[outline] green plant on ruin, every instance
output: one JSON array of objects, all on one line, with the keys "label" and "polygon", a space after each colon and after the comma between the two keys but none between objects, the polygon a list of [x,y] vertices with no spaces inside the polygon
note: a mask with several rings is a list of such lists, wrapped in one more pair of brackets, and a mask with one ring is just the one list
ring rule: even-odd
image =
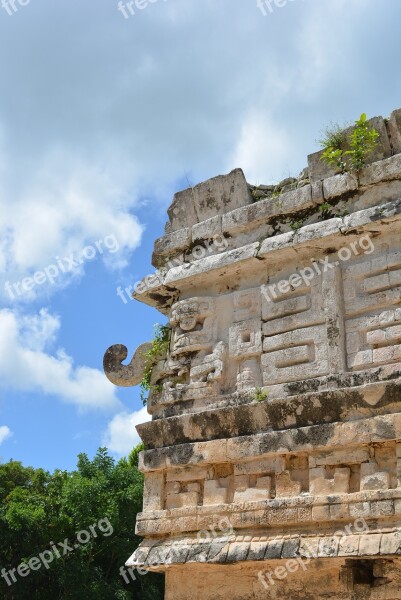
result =
[{"label": "green plant on ruin", "polygon": [[327,219],[331,217],[331,211],[332,207],[328,202],[324,202],[319,206],[319,210],[323,219]]},{"label": "green plant on ruin", "polygon": [[[354,172],[358,173],[366,164],[368,157],[374,150],[378,142],[379,133],[368,122],[366,113],[363,113],[355,123],[353,130],[348,134],[338,125],[332,126],[325,131],[324,136],[320,143],[324,150],[321,159],[329,166],[335,169],[341,173],[350,172]],[[348,151],[344,148],[348,146]]]},{"label": "green plant on ruin", "polygon": [[331,167],[335,168],[341,172],[345,172],[346,168],[346,164],[344,160],[343,153],[344,153],[343,148],[347,139],[346,133],[340,125],[334,124],[327,128],[323,133],[323,137],[319,142],[324,150],[321,160],[323,160]]},{"label": "green plant on ruin", "polygon": [[258,388],[255,389],[255,392],[253,396],[253,400],[257,402],[261,402],[266,400],[269,394],[269,391],[268,391],[258,387]]},{"label": "green plant on ruin", "polygon": [[145,354],[145,367],[142,380],[140,384],[140,396],[143,403],[145,405],[150,391],[154,391],[160,393],[162,390],[162,384],[152,385],[151,382],[152,371],[156,362],[161,358],[166,355],[169,348],[171,332],[169,326],[157,324],[154,327],[154,337],[151,343],[151,347]]},{"label": "green plant on ruin", "polygon": [[356,125],[350,137],[350,150],[346,151],[345,154],[350,157],[350,170],[358,172],[365,166],[368,157],[374,150],[378,142],[379,133],[372,127],[368,123],[366,114],[364,112],[356,123]]},{"label": "green plant on ruin", "polygon": [[290,228],[295,232],[299,230],[303,225],[303,220],[296,220],[289,223]]}]

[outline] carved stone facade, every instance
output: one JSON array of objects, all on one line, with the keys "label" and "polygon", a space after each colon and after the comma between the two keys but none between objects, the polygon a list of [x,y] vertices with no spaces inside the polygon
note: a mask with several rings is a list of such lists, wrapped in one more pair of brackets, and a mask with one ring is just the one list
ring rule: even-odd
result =
[{"label": "carved stone facade", "polygon": [[[168,600],[281,598],[312,600],[325,598],[383,600],[401,599],[401,145],[401,111],[395,111],[388,120],[373,119],[381,140],[371,163],[358,174],[332,174],[314,154],[309,157],[309,169],[295,186],[279,196],[256,201],[240,169],[175,195],[164,237],[156,241],[153,260],[160,270],[137,287],[136,298],[157,308],[168,317],[171,336],[168,353],[153,368],[148,408],[153,420],[137,427],[146,447],[139,462],[145,476],[144,509],[137,519],[137,533],[145,539],[126,565],[166,572]],[[112,381],[120,385],[136,385],[144,362],[138,351],[127,368],[120,364],[128,353],[117,345],[106,352],[105,371]]]}]

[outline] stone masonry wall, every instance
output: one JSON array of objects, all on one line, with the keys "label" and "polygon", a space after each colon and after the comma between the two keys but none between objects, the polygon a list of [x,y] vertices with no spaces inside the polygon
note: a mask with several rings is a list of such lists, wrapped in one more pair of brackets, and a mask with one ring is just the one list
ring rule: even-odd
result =
[{"label": "stone masonry wall", "polygon": [[[369,164],[359,173],[334,174],[320,159],[321,153],[312,154],[299,178],[290,178],[277,185],[250,186],[239,168],[174,195],[164,238],[156,239],[152,263],[158,270],[135,287],[135,297],[167,314],[171,333],[168,353],[154,364],[148,408],[153,420],[137,427],[146,449],[141,455],[140,466],[145,475],[144,507],[137,520],[137,534],[145,538],[126,565],[167,572],[167,600],[284,598],[314,600],[325,598],[395,600],[401,593],[401,109],[386,120],[378,116],[371,121],[381,137]],[[116,345],[105,354],[105,372],[118,385],[138,385],[144,368],[143,345],[128,365],[122,364],[128,350]]]}]

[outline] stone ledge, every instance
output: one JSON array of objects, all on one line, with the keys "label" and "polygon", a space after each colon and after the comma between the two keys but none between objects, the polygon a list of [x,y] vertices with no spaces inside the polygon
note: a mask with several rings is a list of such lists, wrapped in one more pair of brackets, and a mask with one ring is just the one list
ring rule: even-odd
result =
[{"label": "stone ledge", "polygon": [[[309,425],[313,416],[314,423],[324,423],[355,420],[396,411],[400,408],[401,386],[401,379],[384,383],[369,383],[369,372],[364,382],[364,373],[359,376],[359,387],[341,387],[337,390],[330,390],[300,394],[290,397],[263,401],[243,404],[238,406],[228,406],[223,408],[207,409],[207,419],[204,411],[155,420],[137,426],[137,430],[147,449],[152,449],[170,446],[177,444],[235,437],[265,432],[269,429],[274,430],[292,429]],[[339,386],[352,384],[352,376],[339,378]]]},{"label": "stone ledge", "polygon": [[140,283],[144,291],[134,293],[133,297],[152,306],[157,306],[162,312],[166,312],[173,301],[178,290],[185,289],[189,281],[194,285],[201,282],[206,275],[213,274],[215,278],[228,277],[239,274],[239,269],[248,268],[253,265],[256,269],[258,259],[270,260],[276,263],[281,261],[288,262],[289,256],[296,258],[296,253],[300,250],[306,249],[310,252],[323,250],[326,245],[328,249],[337,243],[340,249],[343,244],[343,236],[351,236],[358,227],[358,234],[368,231],[375,224],[383,223],[387,224],[401,219],[401,199],[358,211],[342,218],[335,218],[303,227],[298,232],[285,233],[240,247],[203,258],[171,269],[154,277],[150,276]]},{"label": "stone ledge", "polygon": [[336,528],[341,528],[341,523],[355,521],[356,519],[390,521],[401,512],[398,507],[401,496],[401,488],[390,490],[362,492],[333,496],[303,496],[251,502],[209,506],[190,507],[138,514],[137,518],[136,533],[140,536],[164,535],[168,533],[186,533],[206,530],[217,527],[219,521],[228,519],[232,527],[238,530],[247,529],[293,527],[302,525],[303,528],[310,527],[315,523],[337,524]]},{"label": "stone ledge", "polygon": [[312,201],[312,188],[310,184],[301,188],[282,194],[274,199],[261,200],[250,205],[242,207],[223,215],[222,226],[222,232],[232,235],[256,226],[269,220],[284,215],[295,213],[315,206],[315,202]]},{"label": "stone ledge", "polygon": [[157,571],[164,571],[166,567],[173,564],[196,563],[234,563],[240,561],[261,561],[274,560],[332,558],[336,557],[365,558],[392,556],[399,556],[401,552],[401,529],[396,529],[392,531],[365,533],[357,533],[350,535],[306,535],[280,536],[262,541],[260,536],[251,536],[247,539],[240,535],[219,536],[202,543],[195,538],[162,539],[142,542],[138,548],[128,560],[125,566],[135,568],[142,568]]},{"label": "stone ledge", "polygon": [[160,471],[171,468],[194,465],[199,466],[215,463],[235,462],[239,460],[243,460],[244,456],[267,457],[278,453],[283,455],[296,452],[325,451],[343,446],[354,446],[401,439],[401,413],[397,413],[342,423],[323,424],[279,431],[273,431],[235,438],[182,444],[141,452],[139,460],[139,467],[142,472]]},{"label": "stone ledge", "polygon": [[[194,188],[177,193],[170,211],[178,211],[180,215],[174,227],[155,242],[152,264],[160,267],[169,258],[173,259],[181,251],[190,249],[192,240],[200,243],[222,233],[229,237],[245,233],[249,235],[260,227],[285,219],[290,214],[295,220],[298,215],[317,207],[324,201],[336,201],[342,197],[346,198],[360,192],[363,197],[364,192],[372,186],[401,179],[401,154],[392,155],[387,148],[384,158],[365,167],[358,176],[348,173],[335,175],[329,170],[322,181],[315,181],[303,187],[282,194],[276,198],[270,198],[253,202],[248,199],[233,210],[227,212],[226,208],[231,203],[225,204],[220,213],[213,214],[214,208],[208,218],[198,222],[196,215],[199,203],[206,204],[199,191],[196,202],[192,197],[198,187],[207,186],[215,180],[210,180]],[[228,179],[233,175],[215,177],[216,181]],[[393,126],[395,139],[397,134],[401,137],[401,132]],[[274,226],[270,234],[275,237]],[[356,206],[352,206],[351,211],[356,212]],[[240,202],[238,197],[233,204]],[[398,115],[395,122],[401,119]],[[321,220],[316,225],[322,225]],[[207,209],[205,215],[211,211]],[[195,211],[191,217],[191,210]],[[221,198],[216,204],[221,203]]]}]

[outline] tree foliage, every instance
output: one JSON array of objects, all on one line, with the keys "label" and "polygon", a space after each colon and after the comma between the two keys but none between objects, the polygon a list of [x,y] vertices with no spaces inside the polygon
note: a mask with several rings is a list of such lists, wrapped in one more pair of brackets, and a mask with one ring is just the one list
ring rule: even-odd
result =
[{"label": "tree foliage", "polygon": [[[53,560],[46,569],[43,563],[38,570],[32,570],[24,578],[15,572],[16,582],[8,586],[5,577],[0,577],[0,598],[7,600],[112,600],[161,600],[163,596],[163,577],[155,574],[136,575],[135,581],[127,574],[128,584],[121,575],[120,569],[141,540],[134,534],[136,514],[142,510],[143,477],[137,468],[139,448],[133,450],[129,458],[117,462],[110,456],[105,448],[100,448],[92,461],[86,454],[79,454],[76,471],[70,472],[57,470],[52,474],[44,470],[27,467],[16,461],[0,464],[0,568],[7,572],[48,550],[52,544],[60,550],[60,557]],[[67,539],[72,548],[77,540],[77,532],[90,532],[90,539],[65,554],[59,544]],[[105,529],[105,518],[113,531]],[[103,522],[102,531],[96,525]]]}]

